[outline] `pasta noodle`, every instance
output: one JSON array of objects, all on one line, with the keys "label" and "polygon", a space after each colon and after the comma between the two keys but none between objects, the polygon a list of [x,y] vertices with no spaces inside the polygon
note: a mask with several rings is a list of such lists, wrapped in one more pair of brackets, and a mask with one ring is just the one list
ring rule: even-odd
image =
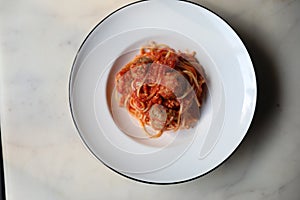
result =
[{"label": "pasta noodle", "polygon": [[[148,45],[141,48],[139,54],[122,68],[116,75],[115,80],[117,91],[120,97],[119,102],[120,106],[126,107],[129,113],[135,117],[140,123],[142,127],[149,136],[153,138],[161,136],[164,131],[175,131],[181,128],[190,128],[198,119],[199,108],[201,107],[205,91],[205,81],[201,66],[195,57],[195,53],[183,53],[175,50],[166,45],[152,42]],[[157,132],[152,135],[145,126],[149,126]]]}]

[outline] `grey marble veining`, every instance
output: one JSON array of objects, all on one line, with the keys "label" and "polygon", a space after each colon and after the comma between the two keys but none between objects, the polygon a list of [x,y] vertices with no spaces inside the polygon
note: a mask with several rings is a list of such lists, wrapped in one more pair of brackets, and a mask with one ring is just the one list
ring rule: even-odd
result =
[{"label": "grey marble veining", "polygon": [[57,199],[152,199],[158,196],[162,199],[169,199],[250,200],[254,199],[271,200],[300,200],[300,105],[299,101],[300,69],[299,64],[300,36],[300,1],[290,0],[195,1],[213,11],[226,20],[237,32],[245,44],[254,63],[258,85],[258,101],[254,120],[246,137],[236,152],[221,166],[206,176],[184,184],[164,186],[147,185],[129,180],[114,173],[97,161],[86,149],[81,142],[71,119],[68,102],[68,79],[74,57],[81,43],[91,29],[110,12],[132,1],[125,0],[107,1],[77,1],[63,0],[59,2],[47,0],[41,1],[33,0],[17,1],[0,1],[0,33],[1,127],[7,200],[26,199]]}]

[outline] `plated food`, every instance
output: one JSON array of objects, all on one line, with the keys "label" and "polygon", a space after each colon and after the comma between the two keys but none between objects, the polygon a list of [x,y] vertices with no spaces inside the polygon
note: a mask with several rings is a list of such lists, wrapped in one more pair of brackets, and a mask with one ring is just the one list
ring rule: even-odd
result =
[{"label": "plated food", "polygon": [[203,97],[204,99],[206,85],[202,67],[195,56],[195,52],[185,52],[177,51],[167,45],[152,42],[147,45],[140,48],[140,53],[137,55],[118,72],[115,77],[116,90],[117,90],[119,105],[126,108],[130,114],[136,118],[140,123],[146,134],[152,138],[160,137],[164,131],[176,131],[181,128],[189,128],[195,125],[199,118],[199,110],[202,105]]},{"label": "plated food", "polygon": [[[69,88],[69,97],[70,109],[74,123],[84,144],[95,158],[115,172],[131,179],[148,183],[167,184],[179,183],[197,178],[206,174],[227,160],[244,138],[251,123],[256,105],[257,89],[255,73],[251,59],[243,43],[235,32],[226,22],[209,10],[191,2],[166,0],[167,1],[139,1],[125,6],[113,12],[94,27],[82,44],[76,54],[70,75]],[[150,132],[148,136],[139,125],[136,115],[128,116],[127,106],[130,98],[145,93],[141,86],[139,94],[135,88],[126,94],[118,92],[115,84],[116,75],[123,66],[140,55],[138,51],[147,41],[160,41],[177,50],[176,54],[187,49],[197,52],[196,56],[203,67],[205,74],[194,63],[193,67],[205,78],[199,110],[195,97],[198,93],[191,90],[191,94],[193,101],[192,108],[198,112],[195,124],[184,121],[185,112],[182,112],[178,126],[168,131],[164,119],[168,120],[167,109],[158,115],[162,122],[158,120],[148,124],[144,123],[144,127]],[[192,84],[188,80],[188,75],[166,65],[163,69],[168,69],[172,75],[169,79],[176,77],[188,83],[186,88],[191,88]],[[181,90],[169,89],[173,93],[180,105],[184,105],[183,101],[178,99]],[[157,111],[166,107],[162,104],[155,105],[152,111]],[[161,76],[161,83],[157,79],[154,83],[161,86],[166,76]],[[150,73],[146,73],[147,78],[144,83],[150,85]],[[184,130],[184,123],[194,127]],[[148,71],[152,64],[144,61]],[[174,117],[170,122],[178,125]],[[152,112],[152,118],[156,118],[156,112]],[[119,97],[118,101],[114,100],[115,94]],[[178,108],[174,108],[174,112],[179,114]],[[163,83],[174,87],[176,84]],[[145,114],[136,108],[132,107],[140,113]],[[193,56],[193,53],[185,53]],[[123,103],[122,107],[118,106]]]}]

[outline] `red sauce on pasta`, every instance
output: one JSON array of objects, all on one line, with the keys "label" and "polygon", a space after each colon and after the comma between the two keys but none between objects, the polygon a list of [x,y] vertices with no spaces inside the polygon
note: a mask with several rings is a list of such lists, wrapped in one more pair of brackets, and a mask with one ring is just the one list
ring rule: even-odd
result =
[{"label": "red sauce on pasta", "polygon": [[[186,53],[178,52],[166,45],[158,45],[154,42],[149,45],[141,48],[139,54],[128,63],[117,73],[115,78],[116,88],[120,96],[120,106],[124,106],[140,123],[149,137],[158,137],[162,135],[164,131],[170,130],[175,131],[181,128],[190,128],[198,119],[197,112],[195,112],[195,108],[199,109],[202,104],[202,100],[204,96],[205,80],[203,75],[201,66],[195,57],[195,53]],[[150,134],[145,128],[146,124],[158,132],[155,134]]]}]

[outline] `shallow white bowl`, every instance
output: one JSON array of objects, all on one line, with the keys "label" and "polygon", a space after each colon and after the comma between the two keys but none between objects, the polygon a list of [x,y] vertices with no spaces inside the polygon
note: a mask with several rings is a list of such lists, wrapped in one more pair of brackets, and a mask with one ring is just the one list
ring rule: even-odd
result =
[{"label": "shallow white bowl", "polygon": [[[104,164],[115,171],[127,177],[141,181],[155,183],[175,183],[193,179],[207,173],[219,165],[231,155],[243,139],[250,125],[254,113],[257,93],[255,75],[251,60],[245,47],[235,32],[220,18],[210,11],[198,5],[182,1],[154,1],[137,2],[126,6],[112,13],[98,24],[87,37],[80,48],[75,59],[70,77],[70,89],[69,93],[71,110],[74,122],[83,141],[90,151]],[[141,134],[141,129],[128,116],[125,112],[119,109],[112,96],[114,92],[114,74],[137,53],[139,48],[150,41],[164,43],[177,50],[185,51],[186,50],[195,51],[197,58],[204,68],[208,89],[207,97],[201,109],[201,116],[195,128],[170,134],[168,133],[157,139],[152,139],[133,137],[125,133],[123,127],[127,127],[130,133],[134,135]]]}]

